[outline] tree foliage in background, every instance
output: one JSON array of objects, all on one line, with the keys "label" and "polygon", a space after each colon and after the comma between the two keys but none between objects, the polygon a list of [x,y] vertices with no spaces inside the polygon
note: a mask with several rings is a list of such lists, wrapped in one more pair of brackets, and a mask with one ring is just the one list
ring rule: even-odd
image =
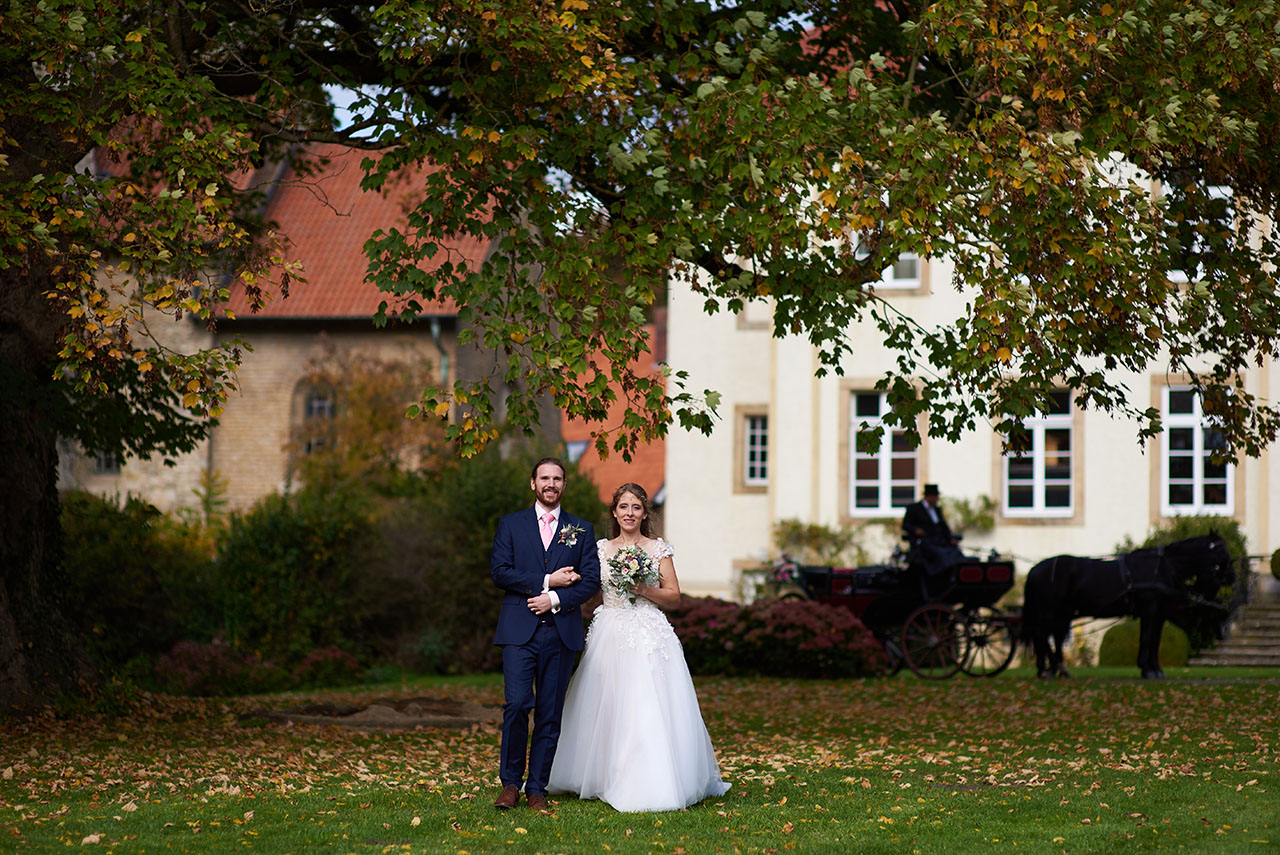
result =
[{"label": "tree foliage in background", "polygon": [[311,388],[326,391],[334,408],[328,418],[300,418],[289,445],[298,480],[313,487],[358,482],[375,492],[390,495],[413,491],[423,475],[443,467],[450,456],[442,422],[432,419],[406,420],[405,410],[432,377],[431,364],[410,352],[396,359],[346,351],[329,343],[321,356],[310,360],[305,380]]},{"label": "tree foliage in background", "polygon": [[[483,344],[501,354],[496,377],[434,393],[437,407],[451,397],[464,414],[453,430],[469,449],[487,439],[498,382],[524,377],[576,417],[598,418],[616,386],[634,406],[615,447],[662,433],[672,421],[708,430],[715,394],[690,395],[678,370],[666,392],[624,368],[645,344],[630,333],[672,272],[689,280],[710,314],[771,298],[775,335],[805,335],[820,352],[820,373],[839,370],[852,351],[851,325],[872,319],[899,362],[884,382],[896,422],[914,439],[920,414],[931,435],[956,439],[982,421],[1013,434],[1053,388],[1070,387],[1080,406],[1129,414],[1143,438],[1160,429],[1159,411],[1135,407],[1118,371],[1189,373],[1233,449],[1255,454],[1275,435],[1277,411],[1244,388],[1239,373],[1275,349],[1277,239],[1266,218],[1275,213],[1280,49],[1275,2],[1221,5],[1213,0],[1119,0],[1115,3],[946,0],[937,3],[803,2],[642,4],[417,3],[403,0],[383,8],[403,62],[353,107],[363,124],[402,144],[378,163],[368,187],[423,159],[440,163],[409,231],[380,233],[370,245],[371,271],[388,292],[458,299]],[[871,290],[884,268],[904,252],[955,260],[955,281],[970,297],[960,318],[926,330]],[[415,265],[457,231],[491,237],[501,251],[480,266],[446,265],[432,275],[414,275]],[[630,287],[608,288],[600,259],[580,251],[582,234],[621,257]],[[506,401],[507,418],[529,421],[528,402]]]},{"label": "tree foliage in background", "polygon": [[[1213,0],[851,2],[788,0],[665,3],[503,0],[396,0],[355,6],[328,0],[157,4],[117,0],[8,0],[0,15],[0,447],[0,561],[6,569],[0,624],[0,699],[30,705],[90,673],[52,606],[59,556],[55,437],[76,437],[88,451],[175,454],[192,449],[234,385],[237,342],[184,353],[153,337],[161,317],[211,318],[233,280],[257,298],[268,276],[284,287],[302,271],[280,264],[279,242],[262,221],[255,167],[303,152],[308,141],[338,141],[381,151],[364,183],[375,191],[402,169],[436,162],[406,229],[377,232],[367,244],[370,274],[385,291],[415,300],[454,299],[467,335],[495,354],[489,375],[424,393],[423,410],[458,414],[448,431],[467,454],[498,437],[497,415],[522,428],[537,421],[536,396],[549,395],[574,418],[603,419],[618,394],[626,412],[597,442],[625,452],[673,425],[710,430],[717,394],[688,388],[680,365],[665,382],[629,368],[649,345],[636,331],[673,271],[691,280],[707,312],[734,311],[753,299],[773,300],[776,335],[805,335],[821,352],[821,372],[838,370],[851,349],[850,326],[870,318],[900,360],[885,381],[894,419],[913,437],[919,413],[933,436],[956,438],[983,420],[1012,433],[1054,387],[1070,386],[1080,405],[1129,413],[1145,437],[1159,428],[1159,411],[1134,408],[1117,370],[1189,372],[1231,449],[1255,454],[1275,436],[1277,411],[1242,386],[1241,371],[1276,350],[1276,234],[1240,228],[1242,217],[1275,215],[1280,51],[1275,0],[1226,5]],[[969,302],[954,323],[926,330],[873,293],[881,270],[902,252],[951,257]],[[498,251],[476,266],[450,256],[430,274],[418,266],[462,234],[493,240]],[[357,92],[353,124],[333,130],[332,87]],[[606,256],[624,268],[624,288],[607,275]],[[1171,283],[1169,270],[1189,271],[1193,285]]]},{"label": "tree foliage in background", "polygon": [[844,523],[837,527],[805,522],[792,518],[778,520],[774,525],[773,538],[775,549],[780,553],[788,555],[793,561],[803,564],[835,566],[859,566],[869,563],[866,550],[861,541],[864,526]]}]

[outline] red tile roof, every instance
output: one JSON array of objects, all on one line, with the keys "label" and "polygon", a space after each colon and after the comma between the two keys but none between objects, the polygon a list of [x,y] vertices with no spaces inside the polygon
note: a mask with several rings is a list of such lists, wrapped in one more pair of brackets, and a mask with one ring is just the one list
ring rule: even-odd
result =
[{"label": "red tile roof", "polygon": [[[311,153],[330,161],[311,174],[301,175],[291,168],[285,169],[268,202],[266,218],[286,240],[285,258],[302,261],[306,283],[292,283],[287,299],[275,295],[257,314],[250,313],[243,289],[233,287],[229,308],[240,318],[369,318],[384,299],[393,307],[402,299],[385,293],[366,280],[367,260],[362,247],[376,229],[406,228],[405,210],[419,184],[410,178],[389,181],[384,192],[361,191],[362,160],[377,154],[333,145],[312,147]],[[457,261],[460,256],[474,263],[483,258],[489,242],[464,237],[442,247],[443,251],[423,265],[430,270],[447,260]],[[424,308],[424,314],[453,315],[457,311],[452,302],[441,302]]]}]

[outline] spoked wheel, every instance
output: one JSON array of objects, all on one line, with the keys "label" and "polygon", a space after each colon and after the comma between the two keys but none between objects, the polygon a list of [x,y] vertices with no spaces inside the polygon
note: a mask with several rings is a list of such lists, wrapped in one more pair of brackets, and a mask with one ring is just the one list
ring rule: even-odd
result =
[{"label": "spoked wheel", "polygon": [[886,655],[889,666],[889,677],[898,674],[906,664],[899,645],[899,640],[887,632],[877,631],[875,635]]},{"label": "spoked wheel", "polygon": [[965,651],[965,640],[963,632],[963,620],[949,605],[927,604],[918,608],[907,617],[902,629],[902,652],[907,665],[921,678],[938,679],[952,676],[960,669]]},{"label": "spoked wheel", "polygon": [[963,629],[966,645],[960,668],[968,675],[978,677],[989,677],[1000,673],[1009,667],[1016,650],[1016,634],[1007,617],[989,608],[984,607],[966,612],[963,619]]}]

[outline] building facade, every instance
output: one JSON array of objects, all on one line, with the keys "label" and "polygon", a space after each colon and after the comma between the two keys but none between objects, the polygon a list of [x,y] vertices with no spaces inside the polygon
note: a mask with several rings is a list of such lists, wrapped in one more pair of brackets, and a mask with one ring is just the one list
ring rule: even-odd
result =
[{"label": "building facade", "polygon": [[[859,426],[882,418],[887,402],[873,386],[895,363],[871,322],[849,332],[854,348],[843,364],[843,376],[816,377],[817,351],[802,337],[773,338],[769,304],[758,301],[737,314],[704,315],[701,298],[673,277],[669,301],[668,351],[672,365],[689,371],[689,387],[719,390],[722,420],[711,437],[674,430],[666,442],[667,530],[680,555],[681,586],[693,594],[736,595],[743,571],[762,566],[774,553],[773,525],[783,518],[833,526],[867,523],[863,543],[876,561],[889,558],[904,505],[919,498],[924,483],[938,483],[945,498],[994,500],[996,522],[990,531],[966,534],[964,548],[977,552],[994,548],[1014,558],[1020,576],[1040,559],[1056,554],[1107,555],[1127,537],[1140,542],[1152,528],[1182,513],[1231,516],[1242,524],[1252,554],[1268,554],[1280,544],[1280,511],[1268,499],[1280,473],[1275,453],[1219,465],[1210,458],[1217,436],[1182,378],[1158,371],[1124,377],[1137,408],[1156,407],[1163,413],[1164,433],[1141,446],[1134,422],[1077,408],[1068,389],[1059,390],[1050,409],[1025,422],[1032,440],[1018,455],[1006,454],[995,430],[979,429],[955,443],[925,438],[919,448],[889,434],[875,454],[859,453],[852,439]],[[967,296],[952,285],[952,271],[946,260],[903,259],[886,271],[877,291],[926,327],[948,322],[962,312]],[[1264,400],[1280,400],[1280,381],[1269,360],[1245,377],[1247,388]]]}]

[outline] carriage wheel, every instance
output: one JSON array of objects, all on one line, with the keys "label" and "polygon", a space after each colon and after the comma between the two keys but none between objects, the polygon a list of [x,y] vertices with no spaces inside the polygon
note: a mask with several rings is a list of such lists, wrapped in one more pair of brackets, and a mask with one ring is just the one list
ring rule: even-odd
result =
[{"label": "carriage wheel", "polygon": [[968,675],[978,677],[989,677],[1000,673],[1009,667],[1016,651],[1016,635],[1008,619],[994,610],[985,607],[966,612],[963,625],[966,647],[962,660],[961,669]]},{"label": "carriage wheel", "polygon": [[899,645],[899,639],[894,637],[889,633],[879,629],[873,634],[884,650],[889,667],[887,676],[893,676],[900,672],[906,664]]},{"label": "carriage wheel", "polygon": [[965,650],[965,641],[963,633],[963,622],[950,606],[935,604],[927,604],[918,608],[907,617],[902,629],[902,652],[907,665],[921,678],[938,679],[952,676],[960,669]]}]

